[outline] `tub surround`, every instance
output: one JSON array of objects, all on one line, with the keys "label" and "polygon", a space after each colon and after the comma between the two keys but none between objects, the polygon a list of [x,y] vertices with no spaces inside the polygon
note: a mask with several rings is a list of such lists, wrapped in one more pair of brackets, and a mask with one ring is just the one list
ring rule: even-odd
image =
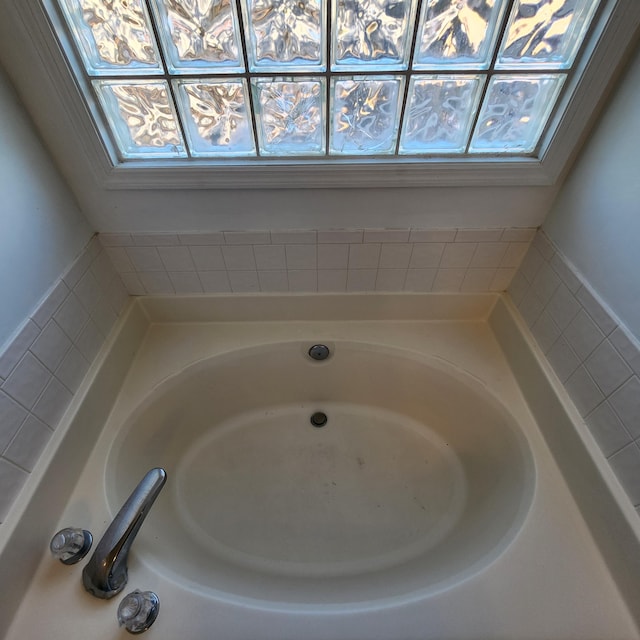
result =
[{"label": "tub surround", "polygon": [[456,292],[504,291],[509,285],[536,231],[531,228],[466,229],[462,228],[427,229],[360,229],[349,229],[262,231],[223,231],[211,233],[157,234],[100,234],[100,240],[131,295],[168,294],[283,292],[361,292],[365,291]]},{"label": "tub surround", "polygon": [[31,314],[22,324],[0,354],[0,522],[4,521],[21,488],[37,464],[39,456],[47,445],[104,342],[127,303],[128,295],[107,254],[95,235],[65,272],[58,278]]},{"label": "tub surround", "polygon": [[582,419],[586,423],[611,467],[624,487],[631,502],[640,514],[640,346],[636,340],[573,266],[541,230],[537,234],[509,288],[508,293],[559,380],[564,386]]},{"label": "tub surround", "polygon": [[[58,525],[77,524],[90,526],[98,537],[114,513],[105,491],[95,492],[105,479],[104,456],[111,450],[112,433],[144,396],[171,375],[207,356],[228,353],[238,347],[294,340],[326,342],[352,340],[423,353],[462,370],[507,405],[522,428],[536,460],[536,488],[530,512],[513,541],[483,570],[433,593],[416,593],[394,599],[349,605],[297,605],[239,598],[200,589],[145,561],[146,541],[159,533],[143,527],[131,555],[130,587],[157,590],[163,607],[152,632],[159,638],[174,638],[188,628],[193,636],[293,638],[303,633],[319,638],[352,638],[503,637],[594,638],[598,637],[639,638],[638,632],[620,594],[631,599],[640,587],[637,571],[622,579],[603,560],[608,554],[597,547],[583,519],[586,507],[602,490],[615,498],[608,501],[610,536],[595,541],[616,548],[621,544],[620,530],[630,532],[620,553],[637,553],[638,531],[619,505],[627,499],[610,469],[606,466],[590,479],[596,486],[567,484],[554,458],[562,460],[562,448],[535,425],[545,418],[536,404],[527,405],[508,361],[503,339],[494,332],[498,305],[511,330],[522,336],[515,309],[492,294],[475,294],[461,307],[459,295],[374,294],[363,296],[217,296],[186,299],[187,305],[175,305],[175,297],[138,299],[119,322],[117,335],[127,335],[130,343],[132,322],[141,341],[136,356],[131,348],[119,352],[120,367],[132,364],[113,408],[103,405],[90,411],[94,421],[104,420],[107,426],[96,439],[83,441],[76,454],[86,465],[74,489],[69,482],[62,488],[67,506],[45,523],[36,511],[29,514],[41,540],[39,550],[32,539],[31,551],[41,563],[6,638],[35,637],[114,637],[116,603],[99,602],[82,591],[79,568],[66,567],[50,558],[45,546]],[[70,436],[57,448],[32,495],[42,503],[55,490],[51,478],[73,445]],[[334,320],[314,319],[315,308],[304,303],[321,299]],[[56,614],[64,604],[83,615],[61,619]],[[524,337],[518,348],[528,348],[532,359],[545,363]],[[69,411],[67,433],[81,428]],[[573,461],[577,474],[584,465],[579,451]],[[286,320],[261,322],[263,316],[274,319],[281,308]],[[360,299],[361,307],[351,302],[343,313],[344,300]],[[17,539],[24,519],[12,528]],[[201,322],[208,305],[211,322]],[[426,308],[435,320],[422,319]],[[6,552],[1,560],[16,564]],[[28,605],[39,608],[35,618]]]}]

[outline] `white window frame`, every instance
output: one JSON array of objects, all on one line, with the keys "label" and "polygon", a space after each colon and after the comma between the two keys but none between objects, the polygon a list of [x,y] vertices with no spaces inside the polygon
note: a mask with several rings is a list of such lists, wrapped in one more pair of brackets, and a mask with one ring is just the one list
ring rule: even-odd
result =
[{"label": "white window frame", "polygon": [[99,183],[106,189],[186,189],[345,188],[483,186],[535,186],[552,185],[562,177],[599,109],[612,80],[612,74],[618,70],[640,30],[640,0],[604,0],[587,37],[584,51],[568,79],[557,108],[541,141],[537,157],[480,157],[364,159],[299,160],[295,159],[244,160],[239,158],[219,160],[153,160],[117,162],[117,154],[101,124],[102,120],[89,88],[82,86],[84,76],[75,57],[65,53],[73,50],[61,24],[51,23],[45,7],[53,0],[11,0],[13,10],[22,21],[41,57],[61,102],[76,124],[75,134],[87,153],[91,168]]}]

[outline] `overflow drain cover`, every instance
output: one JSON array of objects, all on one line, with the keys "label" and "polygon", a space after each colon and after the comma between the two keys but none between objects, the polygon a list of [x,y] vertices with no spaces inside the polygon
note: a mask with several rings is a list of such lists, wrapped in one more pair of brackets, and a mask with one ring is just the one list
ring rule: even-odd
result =
[{"label": "overflow drain cover", "polygon": [[310,421],[313,426],[318,428],[322,427],[326,425],[328,420],[327,415],[322,412],[316,412],[311,416]]}]

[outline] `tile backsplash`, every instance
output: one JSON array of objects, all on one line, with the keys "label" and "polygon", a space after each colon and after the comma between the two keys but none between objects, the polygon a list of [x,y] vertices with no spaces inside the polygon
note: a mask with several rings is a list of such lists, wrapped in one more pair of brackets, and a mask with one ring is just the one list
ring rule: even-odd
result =
[{"label": "tile backsplash", "polygon": [[326,230],[247,231],[182,234],[100,234],[100,240],[131,295],[166,294],[278,292],[355,292],[373,291],[452,292],[504,291],[516,272],[535,234],[535,229],[450,229],[431,230],[411,229],[348,229]]},{"label": "tile backsplash", "polygon": [[636,509],[640,514],[640,345],[555,247],[542,231],[538,231],[518,271],[511,282],[508,292],[555,372],[563,384]]},{"label": "tile backsplash", "polygon": [[127,302],[128,295],[108,256],[95,236],[69,268],[56,282],[0,353],[0,523],[4,520],[18,493],[57,426],[104,341]]}]

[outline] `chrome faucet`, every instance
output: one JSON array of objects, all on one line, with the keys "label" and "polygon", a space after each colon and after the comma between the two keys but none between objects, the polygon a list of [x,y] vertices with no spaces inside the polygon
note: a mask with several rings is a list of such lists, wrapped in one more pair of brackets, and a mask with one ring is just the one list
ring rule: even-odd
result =
[{"label": "chrome faucet", "polygon": [[147,473],[126,501],[104,534],[96,548],[92,557],[83,570],[83,583],[86,590],[97,598],[107,599],[113,597],[123,589],[128,580],[127,561],[130,548],[145,518],[166,480],[166,472],[161,468],[154,468]]}]

